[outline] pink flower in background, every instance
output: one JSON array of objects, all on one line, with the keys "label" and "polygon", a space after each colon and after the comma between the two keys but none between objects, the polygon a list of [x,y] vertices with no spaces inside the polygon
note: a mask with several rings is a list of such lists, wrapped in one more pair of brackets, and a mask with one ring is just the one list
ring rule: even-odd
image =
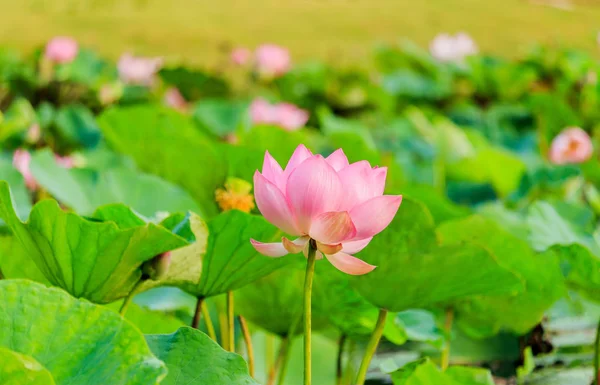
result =
[{"label": "pink flower in background", "polygon": [[251,103],[250,108],[250,113],[251,119],[253,124],[257,125],[262,124],[272,124],[276,125],[278,123],[277,118],[277,112],[274,106],[267,101],[261,98],[257,98]]},{"label": "pink flower in background", "polygon": [[78,43],[73,39],[69,37],[55,37],[47,43],[45,50],[45,57],[51,61],[57,63],[68,63],[73,61],[76,57],[78,53]]},{"label": "pink flower in background", "polygon": [[284,169],[266,152],[262,172],[256,171],[254,175],[255,201],[260,211],[267,220],[286,233],[298,237],[292,241],[283,236],[281,243],[262,243],[252,239],[251,243],[259,253],[272,257],[280,257],[290,253],[307,252],[310,241],[317,247],[316,258],[321,260],[324,256],[338,269],[350,275],[362,275],[371,271],[376,267],[350,255],[358,252],[368,245],[373,236],[384,230],[393,219],[401,203],[402,196],[383,195],[387,172],[387,168],[372,167],[366,160],[350,164],[343,151],[339,149],[325,159],[320,155],[313,155],[305,146],[299,145]]},{"label": "pink flower in background", "polygon": [[273,105],[261,98],[259,98],[254,100],[250,106],[250,113],[253,124],[258,125],[262,124],[279,126],[289,131],[297,130],[303,127],[308,120],[309,116],[308,112],[290,103],[281,103]]},{"label": "pink flower in background", "polygon": [[478,49],[475,43],[468,34],[461,32],[454,36],[444,33],[437,35],[432,42],[430,46],[430,52],[432,56],[441,61],[450,62],[458,62],[464,60],[465,57],[476,54]]},{"label": "pink flower in background", "polygon": [[565,129],[553,139],[549,152],[549,158],[552,163],[557,164],[573,164],[585,162],[593,155],[593,145],[590,137],[585,131],[578,127],[570,127]]},{"label": "pink flower in background", "polygon": [[163,64],[163,58],[154,58],[136,57],[128,53],[122,55],[118,62],[117,66],[120,79],[127,84],[150,86],[154,83],[156,73],[159,71]]},{"label": "pink flower in background", "polygon": [[289,131],[293,131],[301,128],[305,125],[309,118],[309,114],[306,110],[301,109],[294,105],[289,103],[281,103],[275,106],[275,113],[277,117],[277,121],[279,125]]},{"label": "pink flower in background", "polygon": [[75,167],[75,162],[73,158],[69,156],[63,156],[55,155],[55,159],[58,165],[62,167],[62,168],[66,168],[69,169]]},{"label": "pink flower in background", "polygon": [[13,154],[13,165],[16,170],[20,172],[24,179],[27,188],[31,191],[37,190],[37,183],[32,174],[30,170],[31,154],[27,150],[17,149]]},{"label": "pink flower in background", "polygon": [[187,110],[189,106],[187,101],[176,87],[171,87],[165,92],[164,99],[164,103],[168,106],[177,110],[183,112]]},{"label": "pink flower in background", "polygon": [[257,70],[258,73],[264,76],[271,77],[275,77],[285,74],[291,67],[291,59],[288,49],[272,44],[265,44],[258,47],[255,52],[255,58]]},{"label": "pink flower in background", "polygon": [[251,57],[251,51],[246,48],[240,47],[232,50],[231,55],[231,61],[236,65],[242,66],[248,63]]}]

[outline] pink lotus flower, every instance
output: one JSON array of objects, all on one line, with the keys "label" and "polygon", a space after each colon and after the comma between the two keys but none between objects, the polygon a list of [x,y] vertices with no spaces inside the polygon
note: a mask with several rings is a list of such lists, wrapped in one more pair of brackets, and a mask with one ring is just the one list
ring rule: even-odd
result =
[{"label": "pink lotus flower", "polygon": [[78,53],[78,43],[73,39],[69,37],[55,37],[47,43],[44,56],[51,61],[55,63],[68,63],[73,61],[76,57]]},{"label": "pink lotus flower", "polygon": [[187,101],[176,87],[171,87],[166,90],[164,97],[164,103],[168,106],[172,108],[182,112],[187,110],[189,106]]},{"label": "pink lotus flower", "polygon": [[255,56],[257,71],[260,75],[267,77],[275,77],[280,76],[287,72],[291,67],[291,58],[288,50],[282,47],[272,44],[264,44],[256,49]]},{"label": "pink lotus flower", "polygon": [[246,48],[239,47],[241,48],[236,48],[232,50],[231,55],[231,60],[235,65],[242,66],[248,63],[250,59],[251,55],[251,51]]},{"label": "pink lotus flower", "polygon": [[467,56],[477,54],[478,49],[475,43],[468,34],[461,32],[453,36],[445,33],[437,35],[432,42],[430,46],[430,52],[432,56],[441,61],[448,62],[460,62]]},{"label": "pink lotus flower", "polygon": [[593,155],[593,145],[589,136],[585,131],[578,127],[570,127],[565,129],[553,139],[549,153],[549,158],[552,163],[557,164],[573,164],[585,162]]},{"label": "pink lotus flower", "polygon": [[309,114],[306,110],[301,109],[294,105],[289,103],[281,103],[275,106],[277,119],[279,125],[289,131],[293,131],[301,128],[305,125],[309,118]]},{"label": "pink lotus flower", "polygon": [[126,53],[121,56],[117,65],[120,79],[127,84],[150,86],[154,83],[156,73],[159,71],[163,64],[163,58],[152,58],[136,57],[128,53]]},{"label": "pink lotus flower", "polygon": [[37,183],[30,170],[31,154],[27,150],[17,149],[13,154],[13,165],[16,170],[20,172],[24,179],[26,187],[31,191],[37,190]]},{"label": "pink lotus flower", "polygon": [[352,275],[362,275],[371,271],[376,267],[350,255],[365,248],[373,237],[387,227],[394,217],[401,203],[402,196],[383,195],[387,168],[372,168],[366,160],[350,164],[343,151],[339,149],[325,159],[320,155],[313,155],[305,146],[300,145],[295,151],[284,170],[268,152],[265,155],[262,173],[256,171],[254,175],[255,200],[259,209],[265,218],[286,233],[298,237],[292,241],[283,236],[281,243],[262,243],[252,239],[251,243],[259,253],[272,257],[280,257],[290,253],[304,252],[306,256],[310,242],[317,247],[316,258],[321,259],[325,256],[337,269]]},{"label": "pink lotus flower", "polygon": [[259,98],[254,100],[250,106],[250,113],[253,124],[257,125],[262,124],[279,126],[289,131],[294,131],[303,127],[308,120],[309,116],[308,112],[290,103],[281,103],[274,105],[270,104],[268,101]]}]

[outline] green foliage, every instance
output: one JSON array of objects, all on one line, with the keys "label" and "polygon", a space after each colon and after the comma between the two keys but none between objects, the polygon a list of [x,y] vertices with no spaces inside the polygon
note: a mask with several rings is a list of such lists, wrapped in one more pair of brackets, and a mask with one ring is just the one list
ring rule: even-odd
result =
[{"label": "green foliage", "polygon": [[[483,247],[475,243],[437,242],[432,216],[421,203],[408,199],[404,199],[401,208],[389,227],[373,239],[369,246],[356,256],[378,267],[372,273],[352,278],[354,287],[368,300],[376,306],[393,311],[400,311],[415,307],[425,307],[435,305],[451,306],[470,297],[484,295],[495,295],[516,293],[522,290],[522,282],[515,274],[500,265],[496,259]],[[402,292],[401,296],[397,295],[398,290]]]},{"label": "green foliage", "polygon": [[2,384],[11,385],[56,385],[50,373],[32,357],[17,353],[8,349],[0,347],[0,380]]},{"label": "green foliage", "polygon": [[77,297],[83,297],[97,303],[107,303],[126,296],[142,276],[141,267],[142,263],[164,252],[187,245],[186,241],[162,227],[146,223],[125,206],[118,205],[101,208],[94,216],[102,220],[93,221],[62,211],[56,202],[51,200],[42,201],[35,205],[26,224],[21,222],[14,211],[7,183],[0,181],[0,217],[6,222],[28,257],[33,260],[46,279]]},{"label": "green foliage", "polygon": [[70,297],[67,293],[57,288],[48,288],[42,285],[22,280],[0,280],[0,301],[3,305],[3,315],[0,319],[0,348],[5,348],[34,359],[51,373],[57,385],[72,385],[84,383],[91,385],[104,385],[108,383],[116,385],[138,385],[157,384],[167,373],[164,364],[152,355],[141,333],[133,326],[112,311],[90,303]]},{"label": "green foliage", "polygon": [[227,352],[205,334],[199,331],[185,327],[170,335],[150,335],[146,336],[150,348],[158,358],[164,361],[169,371],[168,376],[160,383],[166,385],[201,385],[205,384],[224,385],[259,385],[256,381],[251,378],[243,358],[234,353]]},{"label": "green foliage", "polygon": [[165,181],[154,175],[141,173],[133,168],[118,166],[103,169],[85,168],[65,169],[58,164],[49,150],[41,150],[32,156],[31,171],[38,183],[47,190],[62,203],[82,215],[90,215],[100,206],[112,203],[123,203],[143,215],[152,217],[161,212],[182,212],[189,211],[200,212],[199,207],[189,194],[178,186]]}]

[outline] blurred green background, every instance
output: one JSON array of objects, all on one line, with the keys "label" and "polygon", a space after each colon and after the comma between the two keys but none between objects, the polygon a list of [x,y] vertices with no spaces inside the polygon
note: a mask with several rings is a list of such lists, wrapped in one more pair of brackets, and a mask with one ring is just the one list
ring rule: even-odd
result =
[{"label": "blurred green background", "polygon": [[84,44],[99,50],[104,55],[114,58],[127,50],[140,54],[163,55],[169,59],[194,64],[218,65],[223,50],[232,45],[242,45],[252,48],[263,42],[274,42],[290,48],[296,60],[318,58],[341,64],[366,64],[366,55],[376,42],[393,42],[405,36],[425,46],[440,31],[456,32],[463,30],[472,35],[483,51],[510,56],[520,55],[533,42],[563,44],[588,50],[600,56],[596,37],[600,27],[600,1],[536,0],[300,0],[120,0],[0,0],[0,41],[3,45],[28,51],[55,35],[71,35]]}]

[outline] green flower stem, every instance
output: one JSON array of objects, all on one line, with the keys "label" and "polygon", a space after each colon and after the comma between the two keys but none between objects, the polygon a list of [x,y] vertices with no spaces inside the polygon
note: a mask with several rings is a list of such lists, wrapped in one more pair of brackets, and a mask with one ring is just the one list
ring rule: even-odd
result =
[{"label": "green flower stem", "polygon": [[238,318],[247,350],[249,373],[252,378],[255,374],[255,366],[254,353],[251,336],[248,326],[246,322],[245,318],[240,315]]},{"label": "green flower stem", "polygon": [[445,314],[445,321],[444,328],[447,340],[441,355],[441,369],[446,370],[449,365],[450,356],[451,338],[451,332],[454,316],[454,312],[453,308],[447,308]]},{"label": "green flower stem", "polygon": [[232,291],[228,291],[226,299],[227,314],[228,324],[228,333],[229,331],[228,340],[229,351],[234,352],[235,350],[235,329],[234,306],[234,297]]},{"label": "green flower stem", "polygon": [[[271,366],[269,370],[268,376],[267,385],[274,385],[277,374],[280,370],[280,368],[285,360],[285,358],[288,354],[290,342],[290,336],[286,336],[282,338],[277,355],[275,362]],[[280,382],[282,377],[283,376],[279,376]]]},{"label": "green flower stem", "polygon": [[202,306],[202,310],[201,310],[207,330],[208,334],[210,338],[217,342],[217,338],[214,326],[212,320],[210,312],[208,308],[208,306]]},{"label": "green flower stem", "polygon": [[135,285],[129,293],[125,299],[119,311],[120,316],[125,316],[126,311],[140,287],[144,280],[140,279]]},{"label": "green flower stem", "polygon": [[304,288],[304,385],[311,385],[311,307],[311,303],[312,287],[315,269],[316,257],[316,245],[312,238],[309,242]]},{"label": "green flower stem", "polygon": [[229,336],[227,324],[228,324],[227,316],[226,311],[223,311],[223,309],[219,309],[218,316],[220,332],[221,342],[221,346],[225,349],[227,349],[229,345],[228,338]]},{"label": "green flower stem", "polygon": [[343,369],[343,360],[344,346],[346,341],[346,337],[343,333],[339,338],[338,343],[338,350],[336,366],[336,384],[338,385],[342,385]]},{"label": "green flower stem", "polygon": [[199,325],[201,317],[203,306],[204,297],[199,297],[197,298],[196,307],[194,312],[194,316],[191,325],[192,328],[197,329],[199,328]]},{"label": "green flower stem", "polygon": [[594,350],[595,348],[594,357],[594,363],[595,385],[599,385],[600,383],[600,320],[597,327],[595,342],[595,345]]},{"label": "green flower stem", "polygon": [[369,341],[364,354],[355,383],[357,385],[363,385],[366,379],[368,368],[373,357],[377,349],[380,340],[383,334],[384,329],[388,312],[384,309],[380,309],[376,325],[374,330]]}]

